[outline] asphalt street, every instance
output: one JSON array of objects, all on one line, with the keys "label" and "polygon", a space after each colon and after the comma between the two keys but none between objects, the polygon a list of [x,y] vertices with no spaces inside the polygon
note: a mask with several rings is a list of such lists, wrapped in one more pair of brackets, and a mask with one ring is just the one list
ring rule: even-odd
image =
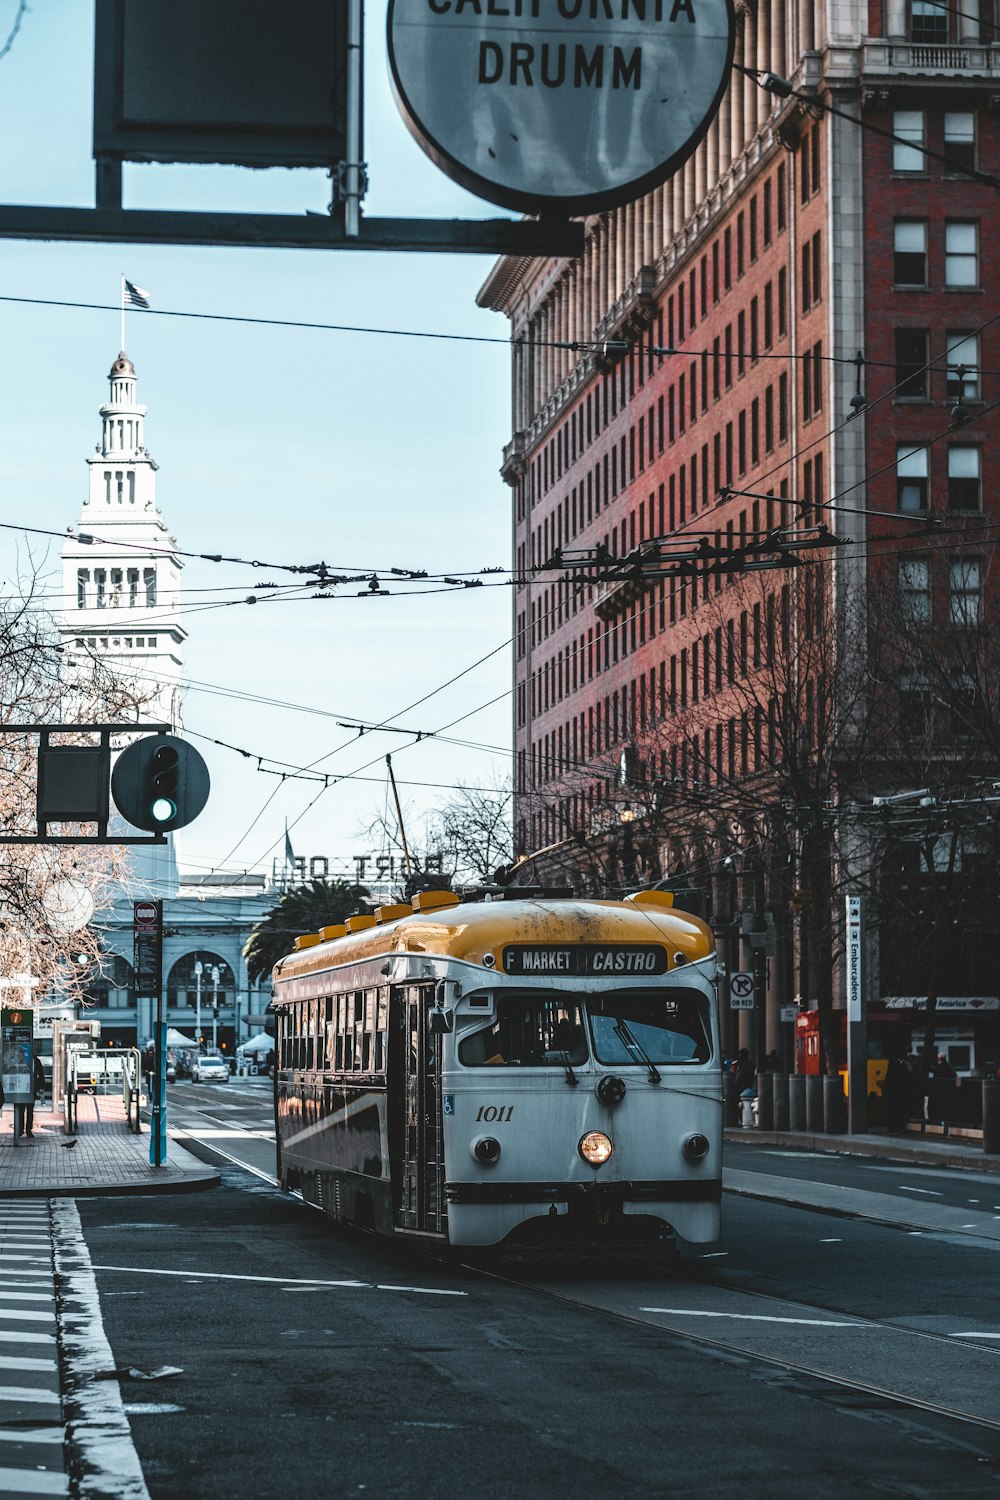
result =
[{"label": "asphalt street", "polygon": [[[998,1247],[955,1235],[921,1234],[726,1194],[723,1242],[664,1264],[466,1265],[339,1228],[275,1188],[267,1082],[236,1079],[226,1087],[179,1085],[170,1092],[171,1126],[185,1131],[185,1145],[222,1165],[223,1186],[207,1195],[80,1202],[79,1210],[116,1366],[181,1370],[157,1383],[122,1380],[126,1409],[151,1496],[196,1497],[249,1490],[260,1496],[437,1495],[443,1488],[483,1496],[628,1495],[791,1497],[996,1494],[1000,1477],[1000,1321],[994,1293]],[[746,1152],[766,1172],[857,1171],[864,1190],[900,1194],[908,1185],[973,1197],[996,1189],[941,1174],[756,1150]]]}]

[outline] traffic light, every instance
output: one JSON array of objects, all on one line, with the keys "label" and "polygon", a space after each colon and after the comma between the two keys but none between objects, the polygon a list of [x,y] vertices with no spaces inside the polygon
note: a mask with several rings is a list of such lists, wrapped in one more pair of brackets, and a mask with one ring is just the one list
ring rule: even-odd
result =
[{"label": "traffic light", "polygon": [[167,832],[186,826],[203,810],[209,796],[210,778],[204,760],[192,746],[175,736],[159,734],[138,739],[119,756],[112,773],[111,792],[115,806],[134,827],[156,833]]},{"label": "traffic light", "polygon": [[149,762],[147,796],[150,816],[158,827],[166,825],[176,818],[179,771],[179,753],[171,744],[161,744],[154,752]]}]

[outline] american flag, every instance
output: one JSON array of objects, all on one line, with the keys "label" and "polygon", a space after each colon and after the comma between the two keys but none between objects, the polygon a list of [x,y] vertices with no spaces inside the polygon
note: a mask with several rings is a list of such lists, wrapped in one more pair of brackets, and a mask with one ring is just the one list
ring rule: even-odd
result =
[{"label": "american flag", "polygon": [[150,304],[149,299],[150,294],[127,279],[124,279],[124,288],[123,299],[124,305],[148,310]]}]

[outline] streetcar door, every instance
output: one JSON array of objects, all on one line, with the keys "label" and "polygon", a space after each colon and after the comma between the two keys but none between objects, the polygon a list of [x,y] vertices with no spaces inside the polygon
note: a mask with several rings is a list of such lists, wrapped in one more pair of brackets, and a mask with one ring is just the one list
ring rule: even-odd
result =
[{"label": "streetcar door", "polygon": [[401,1006],[403,1092],[400,1124],[401,1144],[400,1157],[401,1183],[398,1217],[399,1227],[420,1232],[442,1234],[445,1230],[444,1185],[444,1159],[440,1086],[441,1064],[441,1036],[430,1031],[430,1014],[434,1001],[434,985],[414,985],[395,992]]}]

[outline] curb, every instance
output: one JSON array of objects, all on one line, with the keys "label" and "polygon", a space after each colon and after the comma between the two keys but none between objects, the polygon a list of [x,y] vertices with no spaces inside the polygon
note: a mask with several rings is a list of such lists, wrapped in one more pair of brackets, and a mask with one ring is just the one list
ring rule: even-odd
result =
[{"label": "curb", "polygon": [[851,1155],[1000,1175],[1000,1156],[971,1149],[955,1151],[946,1147],[930,1148],[922,1144],[910,1144],[903,1138],[893,1138],[882,1141],[839,1135],[808,1134],[732,1127],[724,1130],[724,1142],[763,1146],[780,1146],[818,1153]]}]

